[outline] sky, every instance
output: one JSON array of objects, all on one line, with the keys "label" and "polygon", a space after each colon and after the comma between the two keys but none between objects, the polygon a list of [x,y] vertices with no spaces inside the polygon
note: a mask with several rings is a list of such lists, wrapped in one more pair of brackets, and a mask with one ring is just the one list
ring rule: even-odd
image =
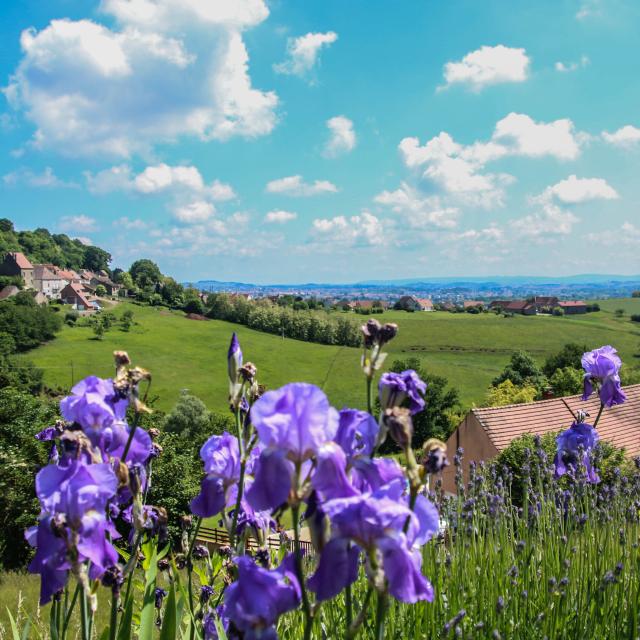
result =
[{"label": "sky", "polygon": [[125,267],[144,256],[181,281],[208,279],[262,283],[334,282],[438,276],[640,274],[640,83],[638,79],[640,4],[635,0],[447,0],[96,0],[5,0],[0,6],[0,217],[11,217],[19,230],[44,227],[108,249],[114,266]]}]

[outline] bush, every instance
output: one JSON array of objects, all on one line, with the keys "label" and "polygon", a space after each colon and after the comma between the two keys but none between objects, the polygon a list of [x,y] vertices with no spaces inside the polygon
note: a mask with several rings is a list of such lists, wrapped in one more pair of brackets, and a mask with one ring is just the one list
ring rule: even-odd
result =
[{"label": "bush", "polygon": [[565,314],[564,310],[560,307],[554,307],[552,311],[552,315],[557,317],[561,317],[565,315]]},{"label": "bush", "polygon": [[530,355],[523,351],[518,351],[513,354],[509,363],[498,377],[493,380],[492,386],[497,386],[508,379],[517,387],[532,386],[536,388],[540,396],[547,385],[546,378],[536,363]]},{"label": "bush", "polygon": [[549,382],[554,396],[559,397],[575,395],[581,392],[583,387],[583,379],[584,375],[582,370],[571,367],[565,367],[557,369],[549,379]]},{"label": "bush", "polygon": [[65,324],[69,326],[75,326],[76,323],[79,317],[79,315],[77,311],[73,310],[70,310],[65,313],[64,320]]},{"label": "bush", "polygon": [[624,309],[620,308],[619,308],[614,311],[614,314],[616,318],[620,318],[624,317],[625,313],[626,313]]},{"label": "bush", "polygon": [[24,351],[34,348],[43,343],[54,338],[57,331],[61,328],[62,320],[50,307],[37,305],[29,292],[22,292],[12,298],[0,302],[0,333],[8,333],[14,341],[16,351]]},{"label": "bush", "polygon": [[487,393],[487,406],[501,406],[533,402],[538,394],[537,388],[529,384],[515,385],[509,378],[502,382],[494,386],[490,387]]},{"label": "bush", "polygon": [[546,360],[542,370],[547,377],[551,377],[557,369],[561,369],[567,367],[578,369],[582,368],[581,361],[582,355],[591,349],[587,345],[575,343],[567,343],[559,352],[553,355],[549,356]]},{"label": "bush", "polygon": [[640,314],[632,314],[630,318],[632,322],[640,322]]}]

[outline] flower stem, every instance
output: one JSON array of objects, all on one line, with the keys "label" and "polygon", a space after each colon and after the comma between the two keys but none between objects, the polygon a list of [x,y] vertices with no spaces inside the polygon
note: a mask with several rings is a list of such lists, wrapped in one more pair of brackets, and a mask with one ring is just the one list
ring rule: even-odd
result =
[{"label": "flower stem", "polygon": [[594,429],[596,428],[601,417],[604,409],[604,404],[602,403],[601,402],[600,407],[598,413],[593,425]]},{"label": "flower stem", "polygon": [[368,606],[373,592],[373,588],[370,584],[367,591],[360,611],[354,622],[351,625],[348,630],[346,637],[347,640],[351,640],[356,636],[358,631],[360,627],[363,623],[368,612]]},{"label": "flower stem", "polygon": [[66,614],[63,622],[62,635],[63,640],[66,638],[66,634],[67,630],[71,617],[73,611],[81,588],[79,583],[76,588],[70,605],[66,612]]},{"label": "flower stem", "polygon": [[372,376],[367,376],[367,382],[366,386],[367,396],[367,410],[370,415],[373,415],[372,404],[372,384],[373,380]]},{"label": "flower stem", "polygon": [[313,620],[312,619],[312,614],[307,592],[305,586],[304,576],[302,564],[302,557],[300,547],[300,534],[299,529],[300,525],[299,518],[299,503],[291,506],[293,522],[294,536],[294,554],[296,573],[301,589],[303,610],[305,618],[304,640],[310,640]]},{"label": "flower stem", "polygon": [[202,519],[198,517],[193,536],[188,550],[186,562],[187,562],[188,580],[188,589],[189,605],[192,619],[190,625],[190,640],[193,640],[195,633],[195,627],[193,623],[195,616],[193,597],[192,579],[193,569],[191,560],[193,551],[202,521]]},{"label": "flower stem", "polygon": [[346,619],[346,632],[345,636],[347,640],[348,640],[349,636],[349,632],[352,624],[352,593],[351,584],[347,584],[345,591],[345,597]]},{"label": "flower stem", "polygon": [[121,461],[126,464],[126,458],[132,443],[133,439],[139,420],[140,412],[136,410],[133,422],[123,453]]},{"label": "flower stem", "polygon": [[376,615],[375,640],[384,640],[385,634],[385,621],[388,604],[388,595],[386,591],[378,593],[378,599]]},{"label": "flower stem", "polygon": [[83,586],[80,595],[81,619],[81,634],[82,640],[89,640],[88,630],[87,611],[87,601],[86,594]]},{"label": "flower stem", "polygon": [[115,640],[116,636],[118,613],[118,609],[119,593],[112,592],[110,619],[109,636],[110,640]]},{"label": "flower stem", "polygon": [[237,525],[240,508],[243,495],[245,471],[246,467],[244,437],[240,408],[238,407],[235,412],[235,416],[238,444],[241,463],[240,466],[240,475],[237,492],[237,497],[235,506],[230,534],[230,546],[235,547]]}]

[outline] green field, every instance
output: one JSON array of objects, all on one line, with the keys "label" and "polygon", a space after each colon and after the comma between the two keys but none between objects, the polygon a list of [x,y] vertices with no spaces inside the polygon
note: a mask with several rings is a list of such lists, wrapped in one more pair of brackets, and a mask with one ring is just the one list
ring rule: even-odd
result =
[{"label": "green field", "polygon": [[[305,343],[255,331],[222,321],[197,321],[186,319],[183,313],[121,303],[116,310],[117,316],[127,307],[134,311],[136,324],[128,334],[113,327],[100,342],[94,339],[91,330],[85,327],[64,328],[54,341],[28,353],[26,357],[45,370],[45,382],[68,390],[72,383],[92,373],[102,376],[112,375],[111,354],[116,348],[128,351],[134,362],[151,370],[153,376],[152,395],[159,396],[157,407],[166,411],[173,405],[181,389],[188,389],[214,409],[225,409],[227,392],[226,351],[232,330],[238,332],[246,359],[258,365],[260,381],[272,388],[294,380],[311,382],[322,386],[336,406],[363,406],[364,386],[359,367],[359,349]],[[629,321],[630,313],[640,313],[640,299],[603,300],[601,312],[576,317],[499,317],[493,314],[408,313],[391,311],[376,317],[383,321],[397,322],[400,328],[398,337],[389,345],[389,363],[400,357],[417,356],[434,373],[445,376],[459,389],[464,404],[481,403],[491,381],[503,368],[514,350],[525,349],[542,364],[546,356],[573,340],[593,347],[609,344],[615,346],[628,366],[639,367],[640,325]],[[624,318],[615,318],[614,311],[620,307],[626,311]]]}]

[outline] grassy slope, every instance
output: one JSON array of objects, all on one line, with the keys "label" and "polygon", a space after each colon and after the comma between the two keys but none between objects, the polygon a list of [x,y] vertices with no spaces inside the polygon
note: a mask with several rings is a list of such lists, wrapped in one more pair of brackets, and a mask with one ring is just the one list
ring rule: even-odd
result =
[{"label": "grassy slope", "polygon": [[[103,376],[111,374],[111,354],[114,349],[126,349],[135,363],[150,369],[154,377],[152,394],[160,396],[158,408],[170,409],[181,388],[187,388],[213,408],[224,409],[227,394],[226,351],[231,331],[238,331],[246,359],[257,363],[260,381],[272,388],[294,379],[322,385],[335,405],[363,405],[364,397],[358,349],[304,343],[254,331],[241,326],[219,321],[200,322],[185,319],[182,313],[172,313],[154,308],[133,306],[136,324],[128,334],[114,328],[100,341],[94,340],[90,329],[65,327],[56,340],[28,354],[28,358],[45,370],[47,383],[68,389],[73,374],[75,381],[91,373]],[[377,318],[399,323],[399,335],[389,346],[389,362],[398,357],[418,356],[434,373],[446,376],[460,391],[464,403],[481,402],[489,383],[503,368],[514,350],[526,349],[542,363],[546,356],[570,341],[583,342],[591,346],[613,344],[628,363],[639,364],[634,356],[640,349],[640,326],[629,321],[629,313],[640,313],[640,300],[605,300],[599,313],[573,317],[525,317],[503,318],[490,314],[475,315],[466,314],[389,312]],[[621,319],[615,318],[613,311],[623,307],[628,315]],[[115,313],[120,314],[126,305],[120,305]]]}]

